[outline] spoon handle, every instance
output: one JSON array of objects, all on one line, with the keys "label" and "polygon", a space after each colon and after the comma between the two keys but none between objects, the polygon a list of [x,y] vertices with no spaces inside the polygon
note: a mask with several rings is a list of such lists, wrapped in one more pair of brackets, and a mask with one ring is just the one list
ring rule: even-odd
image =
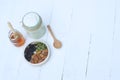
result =
[{"label": "spoon handle", "polygon": [[54,40],[56,40],[56,38],[53,33],[51,29],[50,25],[47,25],[47,27],[50,33]]},{"label": "spoon handle", "polygon": [[15,34],[15,32],[14,28],[13,28],[11,23],[9,22],[8,21],[8,26]]}]

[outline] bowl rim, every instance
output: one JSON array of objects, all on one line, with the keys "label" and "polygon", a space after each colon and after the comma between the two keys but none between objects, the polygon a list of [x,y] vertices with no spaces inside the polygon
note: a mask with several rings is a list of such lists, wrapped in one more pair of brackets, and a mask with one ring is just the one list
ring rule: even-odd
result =
[{"label": "bowl rim", "polygon": [[[27,45],[24,50],[24,58],[26,62],[32,65],[42,65],[46,63],[50,57],[51,52],[50,54],[50,48],[47,42],[43,40],[38,40],[40,41],[33,41],[27,44]],[[46,59],[39,63],[34,64],[28,61],[25,57],[25,50],[28,46],[28,45],[32,43],[37,43],[35,42],[40,42],[44,43],[47,47],[48,51],[48,55],[47,55]]]}]

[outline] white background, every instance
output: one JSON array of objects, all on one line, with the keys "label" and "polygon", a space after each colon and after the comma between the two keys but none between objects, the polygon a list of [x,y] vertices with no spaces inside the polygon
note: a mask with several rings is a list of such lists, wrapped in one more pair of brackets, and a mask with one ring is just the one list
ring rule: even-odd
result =
[{"label": "white background", "polygon": [[[1,36],[0,43],[0,50],[1,48],[0,57],[0,80],[120,80],[120,75],[119,77],[120,71],[120,1],[118,0],[0,0],[0,36]],[[24,50],[27,45],[31,42],[36,40],[35,39],[31,39],[26,33],[22,26],[21,21],[24,14],[33,11],[39,13],[42,18],[44,25],[50,24],[55,35],[62,43],[63,45],[61,49],[55,49],[52,44],[53,44],[53,40],[47,30],[46,34],[40,39],[36,41],[43,40],[45,41],[49,44],[51,51],[51,56],[48,62],[45,64],[41,66],[33,66],[27,63],[24,58]],[[9,21],[13,24],[15,29],[19,30],[24,36],[26,40],[26,43],[21,47],[14,47],[14,46],[9,40],[8,35],[9,29],[7,25],[8,20]]]}]

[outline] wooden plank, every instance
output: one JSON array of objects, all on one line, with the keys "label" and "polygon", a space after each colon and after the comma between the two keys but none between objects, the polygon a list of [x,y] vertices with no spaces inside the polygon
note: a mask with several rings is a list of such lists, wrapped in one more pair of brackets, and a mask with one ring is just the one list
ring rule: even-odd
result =
[{"label": "wooden plank", "polygon": [[[61,41],[63,45],[61,49],[57,49],[53,48],[53,40],[50,39],[52,39],[50,35],[48,33],[48,40],[46,40],[50,43],[51,51],[51,58],[48,64],[42,68],[41,73],[40,79],[45,80],[49,80],[47,79],[54,80],[61,80],[62,72],[63,71],[64,57],[66,53],[66,48],[68,45],[66,44],[67,40],[67,36],[68,30],[70,26],[69,27],[71,16],[71,14],[72,10],[70,4],[72,3],[68,3],[68,0],[67,1],[61,0],[56,0],[58,1],[54,1],[54,6],[52,15],[50,23],[52,29],[56,37]],[[47,73],[47,78],[46,76]]]},{"label": "wooden plank", "polygon": [[90,28],[95,24],[91,24],[93,23],[91,19],[95,17],[92,16],[94,16],[93,14],[92,3],[89,3],[89,0],[87,4],[86,1],[74,0],[73,2],[72,0],[72,5],[71,5],[73,10],[71,11],[73,11],[71,17],[72,17],[71,19],[71,23],[68,34],[67,35],[67,45],[68,45],[66,49],[67,50],[66,53],[67,51],[65,58],[65,63],[63,75],[63,80],[84,80],[85,78],[86,67],[88,54],[89,52],[89,45],[91,29]]},{"label": "wooden plank", "polygon": [[120,51],[120,48],[119,50],[120,46],[120,1],[118,0],[116,0],[116,8],[115,21],[114,35],[113,47],[113,51],[111,63],[111,80],[120,80],[120,75],[119,77],[120,71],[120,60],[119,62],[120,58],[120,53],[119,55]]},{"label": "wooden plank", "polygon": [[94,19],[95,26],[91,29],[93,29],[92,32],[92,37],[90,53],[90,57],[88,70],[87,77],[86,79],[89,80],[109,80],[111,79],[110,74],[111,76],[110,69],[111,65],[111,61],[113,49],[113,35],[114,31],[113,30],[114,26],[114,22],[115,8],[115,4],[114,0],[96,0],[95,3],[96,4],[95,7],[95,21]]}]

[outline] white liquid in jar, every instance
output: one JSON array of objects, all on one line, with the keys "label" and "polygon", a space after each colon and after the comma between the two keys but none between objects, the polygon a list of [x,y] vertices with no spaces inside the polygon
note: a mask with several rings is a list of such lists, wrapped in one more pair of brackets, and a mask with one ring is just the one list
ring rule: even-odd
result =
[{"label": "white liquid in jar", "polygon": [[39,16],[33,13],[29,13],[29,15],[26,15],[23,20],[23,22],[26,26],[31,27],[35,26],[35,24],[36,26],[39,20]]},{"label": "white liquid in jar", "polygon": [[31,38],[38,39],[40,38],[45,34],[46,30],[44,24],[43,25],[42,20],[38,13],[32,12],[30,12],[26,14],[23,18],[22,22],[23,26],[25,29],[27,33]]}]

